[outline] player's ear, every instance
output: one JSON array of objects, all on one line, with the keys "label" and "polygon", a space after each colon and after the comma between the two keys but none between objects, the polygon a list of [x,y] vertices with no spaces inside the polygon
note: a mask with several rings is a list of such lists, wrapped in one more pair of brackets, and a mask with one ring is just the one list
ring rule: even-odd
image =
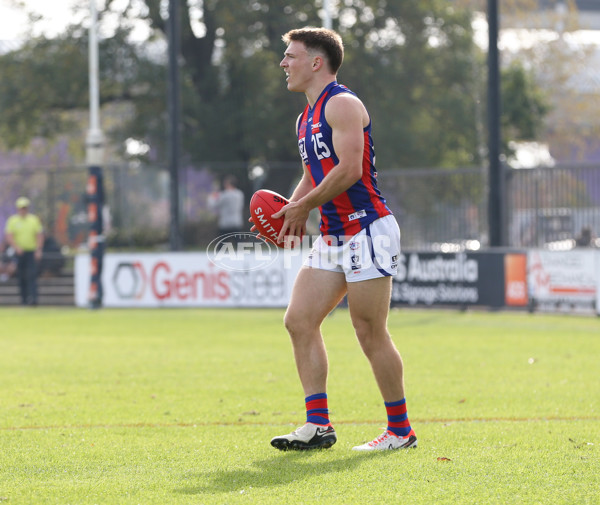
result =
[{"label": "player's ear", "polygon": [[312,70],[315,71],[319,69],[323,66],[324,62],[324,58],[321,56],[315,56],[313,59]]}]

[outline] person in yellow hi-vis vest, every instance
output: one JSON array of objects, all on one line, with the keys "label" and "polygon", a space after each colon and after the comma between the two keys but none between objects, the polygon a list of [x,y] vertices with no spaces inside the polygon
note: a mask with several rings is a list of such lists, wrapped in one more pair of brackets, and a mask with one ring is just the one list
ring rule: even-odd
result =
[{"label": "person in yellow hi-vis vest", "polygon": [[42,224],[38,216],[29,213],[30,201],[27,197],[19,197],[16,202],[17,213],[7,220],[5,228],[5,235],[9,245],[13,248],[17,257],[17,270],[19,281],[21,301],[22,305],[37,305],[38,300],[37,287],[37,275],[38,271],[37,264],[42,259],[44,236]]}]

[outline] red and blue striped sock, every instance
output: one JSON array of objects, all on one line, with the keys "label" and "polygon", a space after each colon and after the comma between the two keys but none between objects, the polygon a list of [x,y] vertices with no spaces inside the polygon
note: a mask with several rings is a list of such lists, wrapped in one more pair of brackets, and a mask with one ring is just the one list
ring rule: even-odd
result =
[{"label": "red and blue striped sock", "polygon": [[406,404],[406,400],[403,398],[402,400],[395,402],[384,402],[387,411],[388,423],[387,431],[389,431],[400,437],[405,437],[410,433],[411,429],[410,423],[408,419]]},{"label": "red and blue striped sock", "polygon": [[311,395],[305,398],[307,421],[308,422],[320,425],[326,425],[330,424],[327,400],[327,393],[320,393],[318,394]]}]

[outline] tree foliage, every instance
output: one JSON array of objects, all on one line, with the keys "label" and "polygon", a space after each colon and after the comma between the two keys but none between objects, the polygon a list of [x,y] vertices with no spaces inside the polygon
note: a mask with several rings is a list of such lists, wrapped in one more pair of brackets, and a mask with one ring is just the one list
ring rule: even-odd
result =
[{"label": "tree foliage", "polygon": [[506,138],[522,140],[535,140],[538,136],[543,123],[543,119],[550,109],[547,98],[543,92],[535,86],[533,75],[516,62],[512,62],[504,71],[502,75],[503,117],[502,125]]},{"label": "tree foliage", "polygon": [[[474,42],[469,9],[441,0],[339,0],[333,23],[346,42],[346,57],[338,79],[360,95],[373,117],[377,164],[381,168],[436,166],[451,167],[481,164],[486,59]],[[285,49],[280,35],[302,25],[321,25],[318,0],[206,0],[194,3],[181,0],[183,150],[192,161],[295,161],[299,158],[293,135],[295,120],[305,104],[304,96],[288,93],[279,63]],[[166,17],[164,0],[130,0],[124,4],[107,0],[104,16],[120,8],[121,24],[110,37],[104,37],[101,46],[101,102],[130,105],[131,112],[110,131],[114,142],[133,136],[148,143],[159,160],[165,159],[167,135],[165,48]],[[21,145],[37,134],[46,136],[69,127],[65,112],[87,107],[87,33],[81,26],[73,26],[61,38],[29,40],[21,49],[0,57],[0,136],[8,147]],[[131,42],[132,15],[150,26],[150,38],[142,44]],[[511,90],[517,97],[531,95],[532,82],[525,80],[513,83]],[[532,133],[543,112],[540,108],[529,117],[528,131]],[[513,117],[507,116],[505,125],[511,133],[518,133]]]},{"label": "tree foliage", "polygon": [[[12,148],[26,146],[33,137],[45,137],[50,138],[59,134],[81,134],[81,112],[86,111],[88,102],[88,55],[87,32],[72,26],[63,36],[55,38],[36,38],[29,40],[20,48],[10,53],[0,56],[0,138],[4,147]],[[142,55],[137,47],[128,42],[129,29],[117,29],[112,37],[103,39],[100,45],[100,59],[102,63],[99,76],[102,102],[106,104],[136,103],[155,82],[162,82],[166,77],[162,66],[150,61]]]}]

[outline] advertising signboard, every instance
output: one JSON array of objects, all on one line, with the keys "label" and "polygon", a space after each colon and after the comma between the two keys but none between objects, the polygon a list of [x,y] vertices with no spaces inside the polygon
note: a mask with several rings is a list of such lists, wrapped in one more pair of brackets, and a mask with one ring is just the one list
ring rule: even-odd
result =
[{"label": "advertising signboard", "polygon": [[505,305],[511,307],[522,307],[528,305],[527,274],[527,254],[523,253],[507,253],[504,257],[505,287]]},{"label": "advertising signboard", "polygon": [[[226,255],[219,257],[207,252],[185,253],[112,253],[105,255],[102,282],[104,292],[103,305],[107,307],[286,307],[289,301],[294,280],[309,250],[277,250],[243,255],[243,262],[237,256],[230,260]],[[527,270],[527,255],[523,253],[475,252],[450,254],[422,252],[407,252],[400,255],[398,275],[393,278],[391,305],[446,305],[455,306],[524,307],[528,305]],[[80,254],[75,260],[75,290],[76,306],[89,307],[89,256]]]},{"label": "advertising signboard", "polygon": [[597,252],[589,249],[558,251],[534,250],[530,251],[528,257],[528,283],[531,297],[537,309],[553,311],[580,311],[587,312],[595,310],[597,302],[597,274],[596,262]]},{"label": "advertising signboard", "polygon": [[[510,298],[512,304],[517,303],[514,293],[516,278],[505,279],[504,253],[488,252],[434,253],[408,252],[400,255],[398,275],[393,279],[392,304],[423,305],[456,305],[460,306],[481,305],[500,307],[505,305],[507,294],[506,283],[510,282],[511,289]],[[526,305],[526,301],[520,295],[518,302]],[[510,276],[516,276],[518,272],[514,271]]]},{"label": "advertising signboard", "polygon": [[[219,264],[205,252],[192,253],[105,254],[102,278],[104,292],[103,303],[104,307],[284,307],[288,304],[294,279],[302,263],[302,254],[282,253],[264,257],[265,263],[252,258],[242,267]],[[75,260],[75,291],[76,305],[82,307],[89,306],[89,256],[80,254]]]}]

